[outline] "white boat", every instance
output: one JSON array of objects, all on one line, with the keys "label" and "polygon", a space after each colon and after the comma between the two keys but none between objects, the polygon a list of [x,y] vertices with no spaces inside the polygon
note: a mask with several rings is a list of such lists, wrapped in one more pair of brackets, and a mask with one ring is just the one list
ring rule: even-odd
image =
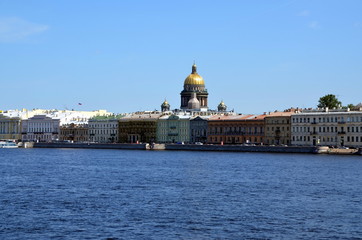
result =
[{"label": "white boat", "polygon": [[18,148],[17,144],[15,142],[7,141],[0,141],[0,148]]}]

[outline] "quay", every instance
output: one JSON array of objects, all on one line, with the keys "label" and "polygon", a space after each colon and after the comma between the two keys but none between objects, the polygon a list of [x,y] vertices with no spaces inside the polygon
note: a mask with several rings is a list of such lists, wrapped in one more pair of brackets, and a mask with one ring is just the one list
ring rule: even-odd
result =
[{"label": "quay", "polygon": [[338,149],[321,146],[314,147],[314,146],[309,147],[307,146],[254,146],[232,145],[215,145],[207,144],[203,145],[187,144],[156,144],[152,145],[148,144],[137,144],[115,143],[110,144],[104,143],[33,143],[32,147],[37,148],[71,148],[94,149],[109,149],[132,150],[161,150],[184,151],[204,151],[247,152],[276,153],[294,153],[317,154],[342,154],[349,155],[353,154],[362,155],[362,149]]}]

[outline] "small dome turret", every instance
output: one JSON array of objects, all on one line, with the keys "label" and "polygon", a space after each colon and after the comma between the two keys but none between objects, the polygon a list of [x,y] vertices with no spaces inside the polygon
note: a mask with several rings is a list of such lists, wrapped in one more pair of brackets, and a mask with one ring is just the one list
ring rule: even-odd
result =
[{"label": "small dome turret", "polygon": [[161,111],[163,112],[171,110],[170,109],[170,105],[167,101],[166,98],[165,100],[162,104],[161,107]]},{"label": "small dome turret", "polygon": [[227,109],[227,107],[223,101],[222,100],[218,106],[218,111],[226,111]]}]

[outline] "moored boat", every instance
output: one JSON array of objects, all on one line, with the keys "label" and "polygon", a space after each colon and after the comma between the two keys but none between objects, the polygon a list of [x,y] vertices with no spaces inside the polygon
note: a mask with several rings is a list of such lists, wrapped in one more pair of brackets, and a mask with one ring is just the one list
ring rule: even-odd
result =
[{"label": "moored boat", "polygon": [[17,144],[15,142],[7,141],[0,141],[0,148],[18,148]]}]

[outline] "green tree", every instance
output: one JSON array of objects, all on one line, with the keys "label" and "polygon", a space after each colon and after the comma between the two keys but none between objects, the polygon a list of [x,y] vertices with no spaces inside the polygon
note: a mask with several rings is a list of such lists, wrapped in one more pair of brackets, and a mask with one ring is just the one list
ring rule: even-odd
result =
[{"label": "green tree", "polygon": [[320,108],[324,108],[328,107],[329,109],[338,108],[343,104],[338,100],[336,96],[332,94],[328,94],[320,98],[319,101],[318,107]]},{"label": "green tree", "polygon": [[351,109],[355,109],[357,107],[353,104],[349,104],[348,103],[347,108]]}]

